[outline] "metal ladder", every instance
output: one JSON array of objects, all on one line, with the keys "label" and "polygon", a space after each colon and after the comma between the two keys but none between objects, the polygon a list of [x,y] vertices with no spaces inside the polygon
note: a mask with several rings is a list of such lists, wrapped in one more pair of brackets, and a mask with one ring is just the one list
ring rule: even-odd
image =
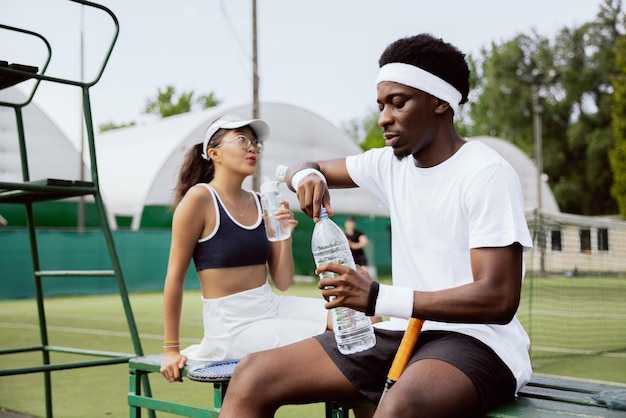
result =
[{"label": "metal ladder", "polygon": [[[0,203],[20,204],[24,206],[32,260],[34,284],[40,333],[40,345],[18,348],[0,349],[0,355],[34,352],[42,352],[42,363],[37,365],[0,370],[0,376],[5,376],[32,373],[43,373],[47,417],[53,417],[51,371],[63,370],[126,363],[132,358],[143,355],[140,339],[131,307],[127,289],[99,187],[93,125],[89,90],[101,77],[118,37],[119,23],[113,12],[101,5],[85,0],[67,0],[74,3],[98,9],[110,16],[114,24],[114,34],[98,72],[93,80],[88,82],[45,76],[52,53],[50,43],[40,34],[21,28],[0,24],[0,30],[6,30],[37,38],[47,47],[47,58],[40,69],[32,66],[0,61],[0,90],[13,86],[28,80],[34,80],[30,96],[21,103],[0,102],[0,106],[11,107],[15,113],[21,164],[22,182],[0,182]],[[72,347],[55,346],[49,345],[42,280],[48,277],[110,277],[116,281],[135,353],[124,353],[90,350]],[[41,82],[59,83],[76,87],[82,90],[82,100],[91,175],[91,181],[58,179],[30,179],[23,115],[23,108],[30,104],[38,87]],[[108,270],[46,270],[41,267],[33,207],[36,203],[77,197],[92,196],[96,207],[101,230],[105,240],[112,268]],[[49,355],[54,352],[88,355],[89,360],[53,364]],[[149,381],[145,378],[144,387],[150,393]]]}]

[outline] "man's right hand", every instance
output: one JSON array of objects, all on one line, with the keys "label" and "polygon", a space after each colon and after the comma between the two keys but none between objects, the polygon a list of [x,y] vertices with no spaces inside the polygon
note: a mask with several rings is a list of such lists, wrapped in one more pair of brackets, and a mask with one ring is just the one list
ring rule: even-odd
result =
[{"label": "man's right hand", "polygon": [[[319,164],[314,162],[301,162],[293,165],[288,168],[285,176],[288,187],[296,193],[301,210],[307,215],[313,218],[314,222],[318,222],[320,215],[322,206],[326,207],[329,215],[333,214],[332,208],[330,204],[330,195],[326,179],[321,171]],[[294,177],[298,177],[296,184],[294,184]],[[310,171],[310,174],[306,175],[306,171]]]},{"label": "man's right hand", "polygon": [[[357,186],[351,179],[347,170],[345,157],[315,162],[303,162],[297,163],[289,167],[286,172],[285,179],[289,188],[297,194],[301,210],[306,214],[313,218],[314,222],[318,222],[321,212],[321,208],[325,207],[330,217],[334,214],[330,201],[329,186],[333,188],[351,188]],[[298,190],[295,189],[293,182],[294,176],[298,178],[297,185]],[[301,171],[309,169],[309,174],[305,171]],[[295,174],[301,172],[299,176]]]},{"label": "man's right hand", "polygon": [[298,190],[296,192],[300,207],[304,213],[313,218],[314,222],[318,222],[321,214],[321,208],[323,205],[327,209],[329,216],[332,216],[334,212],[330,203],[330,195],[327,183],[318,176],[314,174],[310,174],[303,179],[299,184]]}]

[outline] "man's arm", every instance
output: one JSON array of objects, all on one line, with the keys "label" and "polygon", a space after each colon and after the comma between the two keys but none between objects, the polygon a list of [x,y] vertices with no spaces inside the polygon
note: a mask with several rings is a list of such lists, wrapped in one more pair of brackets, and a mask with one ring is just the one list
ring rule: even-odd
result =
[{"label": "man's arm", "polygon": [[[517,243],[506,247],[472,249],[472,266],[474,282],[462,286],[436,291],[416,291],[412,289],[380,284],[377,298],[373,307],[376,316],[393,316],[403,318],[413,317],[430,320],[452,322],[506,324],[514,317],[519,305],[522,277],[522,247]],[[334,264],[328,264],[323,271],[335,272],[339,276],[322,279],[317,283],[327,301],[326,309],[342,306],[365,312],[370,302],[371,279],[363,274],[358,274],[345,266]]]},{"label": "man's arm", "polygon": [[[296,192],[300,204],[301,210],[316,221],[319,220],[319,216],[323,205],[331,216],[334,213],[330,204],[330,199],[329,188],[342,188],[357,187],[350,177],[347,170],[345,158],[334,159],[316,162],[299,162],[289,167],[286,172],[285,180],[287,185],[291,190]],[[310,173],[304,177],[298,179],[297,191],[293,184],[294,174],[305,169],[311,169],[321,173],[321,176],[313,172]]]},{"label": "man's arm", "polygon": [[515,314],[519,305],[522,280],[522,248],[520,244],[515,243],[509,246],[497,248],[477,248],[471,250],[471,262],[474,281],[463,286],[434,292],[414,292],[413,316],[426,319],[431,319],[449,322],[461,322],[505,324],[511,321]]}]

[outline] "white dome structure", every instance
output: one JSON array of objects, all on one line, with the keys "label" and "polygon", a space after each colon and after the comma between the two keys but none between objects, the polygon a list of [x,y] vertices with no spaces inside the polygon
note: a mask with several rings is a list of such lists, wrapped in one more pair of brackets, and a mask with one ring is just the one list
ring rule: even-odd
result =
[{"label": "white dome structure", "polygon": [[[116,226],[115,216],[132,217],[131,230],[139,229],[144,208],[149,205],[166,206],[171,204],[179,168],[188,149],[201,141],[208,126],[215,119],[226,114],[234,114],[243,117],[251,117],[252,111],[250,104],[234,106],[219,106],[202,111],[168,117],[151,124],[108,131],[97,136],[96,143],[101,191],[111,218],[111,225]],[[303,160],[320,160],[357,154],[363,152],[348,135],[318,115],[299,107],[287,104],[263,103],[260,107],[260,117],[268,123],[271,131],[261,159],[261,178],[265,176],[274,177],[276,167],[281,164],[288,165]],[[521,180],[527,212],[537,208],[536,169],[532,161],[516,146],[499,138],[482,136],[468,139],[481,141],[496,150],[513,166]],[[388,211],[373,197],[359,188],[331,192],[333,207],[337,213],[371,216],[388,216]],[[552,213],[559,213],[558,205],[547,183],[542,181],[542,211]],[[297,198],[285,186],[281,186],[285,197],[293,208],[298,208]],[[245,187],[251,189],[252,177],[246,180]]]},{"label": "white dome structure", "polygon": [[[482,142],[495,150],[511,164],[519,176],[524,194],[525,208],[526,213],[531,212],[538,208],[537,177],[537,168],[531,159],[515,145],[503,139],[487,136],[472,137],[467,139]],[[541,211],[545,213],[556,214],[560,213],[560,210],[552,192],[545,178],[541,178]]]},{"label": "white dome structure", "polygon": [[[115,226],[115,216],[132,216],[131,229],[135,230],[139,228],[144,207],[148,205],[171,205],[179,168],[188,149],[203,139],[204,133],[212,121],[225,114],[233,114],[247,118],[252,116],[252,106],[247,104],[236,106],[219,106],[199,112],[172,116],[149,125],[137,126],[109,131],[96,136],[96,145],[101,191],[111,218],[111,224]],[[270,125],[270,136],[261,155],[261,178],[268,176],[273,178],[277,165],[289,165],[302,160],[321,160],[357,154],[362,151],[352,138],[326,120],[311,112],[293,105],[270,103],[261,103],[259,116]],[[372,216],[388,216],[388,211],[372,196],[359,188],[330,192],[335,212]],[[295,210],[299,207],[295,195],[282,185],[283,196]],[[252,189],[252,176],[246,179],[245,187]]]}]

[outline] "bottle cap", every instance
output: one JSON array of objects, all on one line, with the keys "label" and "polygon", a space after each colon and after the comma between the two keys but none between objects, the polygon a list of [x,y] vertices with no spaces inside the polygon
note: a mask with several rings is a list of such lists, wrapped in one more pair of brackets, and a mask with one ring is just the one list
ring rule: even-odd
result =
[{"label": "bottle cap", "polygon": [[263,196],[263,194],[270,193],[279,192],[278,183],[278,182],[270,180],[266,180],[261,184],[260,188],[260,192]]},{"label": "bottle cap", "polygon": [[280,165],[276,167],[275,175],[276,181],[280,182],[284,182],[285,180],[286,172],[288,168],[286,165]]}]

